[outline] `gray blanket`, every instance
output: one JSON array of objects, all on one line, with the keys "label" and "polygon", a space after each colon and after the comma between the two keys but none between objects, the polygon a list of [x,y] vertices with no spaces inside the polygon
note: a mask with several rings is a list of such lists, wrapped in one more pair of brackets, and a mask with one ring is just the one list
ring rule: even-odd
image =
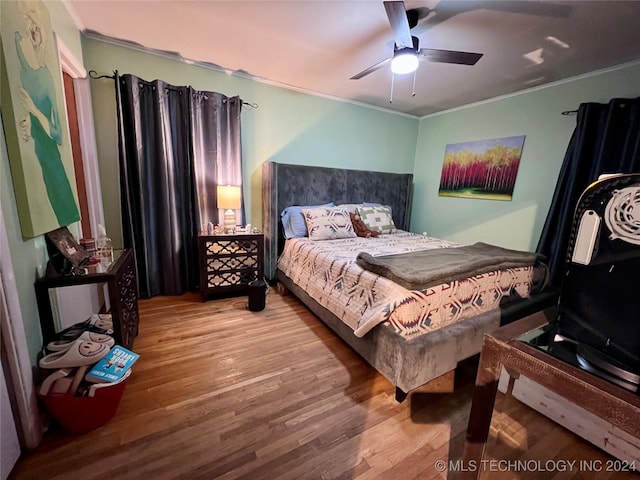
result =
[{"label": "gray blanket", "polygon": [[364,251],[358,254],[356,261],[359,266],[364,269],[385,277],[410,290],[422,290],[436,285],[460,280],[480,274],[502,269],[534,265],[539,260],[543,260],[542,256],[531,252],[517,251],[479,242],[468,246],[421,251],[374,257]]}]

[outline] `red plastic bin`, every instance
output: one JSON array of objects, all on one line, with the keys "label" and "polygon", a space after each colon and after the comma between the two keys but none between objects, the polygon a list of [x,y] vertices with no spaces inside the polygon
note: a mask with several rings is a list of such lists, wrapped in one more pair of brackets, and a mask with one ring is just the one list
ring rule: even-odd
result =
[{"label": "red plastic bin", "polygon": [[65,431],[72,433],[85,433],[101,426],[108,422],[115,414],[121,400],[127,381],[127,379],[112,386],[97,389],[93,397],[78,397],[66,394],[51,394],[39,396],[47,410]]}]

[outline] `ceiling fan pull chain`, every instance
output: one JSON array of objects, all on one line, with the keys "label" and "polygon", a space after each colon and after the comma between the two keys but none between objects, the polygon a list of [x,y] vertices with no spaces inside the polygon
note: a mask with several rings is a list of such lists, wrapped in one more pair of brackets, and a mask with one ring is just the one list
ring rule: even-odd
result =
[{"label": "ceiling fan pull chain", "polygon": [[416,70],[412,73],[414,73],[413,78],[413,87],[411,97],[415,97],[416,94],[415,89],[417,73],[417,70]]},{"label": "ceiling fan pull chain", "polygon": [[390,98],[389,103],[391,104],[392,103],[393,95],[394,81],[395,75],[392,71],[391,87]]}]

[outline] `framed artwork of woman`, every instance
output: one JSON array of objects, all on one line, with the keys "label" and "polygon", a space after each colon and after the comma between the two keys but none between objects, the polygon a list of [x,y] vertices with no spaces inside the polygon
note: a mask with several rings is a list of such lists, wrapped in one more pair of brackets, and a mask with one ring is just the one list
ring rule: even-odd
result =
[{"label": "framed artwork of woman", "polygon": [[80,219],[70,143],[63,96],[61,72],[47,9],[41,1],[3,1],[1,25],[3,51],[4,55],[2,98],[3,122],[5,126],[11,172],[23,238],[31,238],[75,222]]}]

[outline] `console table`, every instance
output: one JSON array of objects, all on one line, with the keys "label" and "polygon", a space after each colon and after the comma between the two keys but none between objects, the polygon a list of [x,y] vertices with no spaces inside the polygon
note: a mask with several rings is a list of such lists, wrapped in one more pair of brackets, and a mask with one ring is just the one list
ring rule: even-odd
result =
[{"label": "console table", "polygon": [[522,375],[543,386],[635,437],[640,437],[640,396],[597,377],[518,340],[521,336],[548,323],[547,318],[543,312],[539,312],[484,335],[483,343],[464,449],[463,465],[467,466],[457,478],[477,479],[483,471],[478,467],[481,463],[488,437],[501,368],[503,366],[511,377]]},{"label": "console table", "polygon": [[106,283],[108,287],[110,307],[110,312],[112,316],[115,343],[130,349],[138,332],[138,325],[139,321],[137,281],[133,249],[114,250],[113,261],[108,265],[99,265],[88,267],[85,275],[62,275],[56,272],[49,262],[45,276],[35,282],[35,291],[43,337],[45,346],[56,334],[53,318],[49,289],[80,285]]}]

